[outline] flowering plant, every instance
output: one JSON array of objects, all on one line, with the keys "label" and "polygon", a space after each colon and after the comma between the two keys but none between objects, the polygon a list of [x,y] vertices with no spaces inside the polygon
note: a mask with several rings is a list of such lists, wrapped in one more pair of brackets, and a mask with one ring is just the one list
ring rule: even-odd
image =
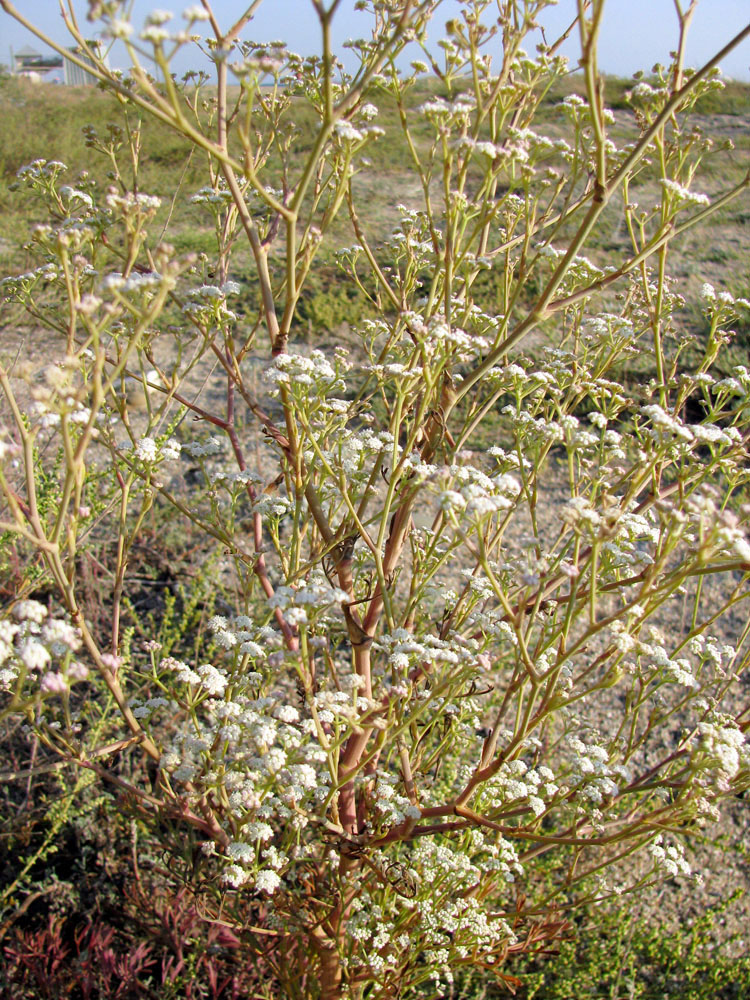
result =
[{"label": "flowering plant", "polygon": [[[121,100],[126,123],[110,142],[89,131],[86,141],[112,161],[112,185],[103,195],[89,178],[67,178],[64,164],[40,159],[19,171],[18,182],[49,214],[31,233],[37,267],[3,281],[2,292],[59,336],[60,352],[40,374],[2,360],[0,378],[8,416],[0,446],[1,530],[36,554],[55,598],[13,600],[0,624],[0,682],[7,711],[50,757],[73,762],[124,790],[142,823],[169,816],[191,831],[218,920],[224,898],[246,893],[257,900],[258,925],[247,945],[277,977],[262,995],[376,998],[437,995],[462,967],[484,969],[512,985],[511,956],[543,947],[566,930],[563,907],[690,873],[682,839],[750,780],[746,715],[734,697],[748,663],[748,624],[727,638],[748,595],[747,472],[750,372],[715,374],[722,346],[750,303],[705,284],[701,296],[709,334],[691,349],[679,313],[684,301],[666,270],[673,241],[748,190],[750,177],[709,197],[694,189],[710,145],[689,122],[697,99],[720,84],[714,59],[696,72],[683,68],[685,34],[694,6],[679,12],[680,41],[672,64],[628,95],[640,131],[615,144],[617,119],[604,105],[596,59],[602,0],[577,3],[585,97],[570,93],[554,109],[564,129],[544,128],[544,95],[567,71],[557,43],[541,42],[533,59],[520,47],[550,0],[503,0],[492,23],[488,0],[465,2],[436,54],[426,38],[434,0],[364,0],[373,34],[351,44],[357,68],[345,70],[330,49],[334,3],[312,0],[323,33],[320,59],[241,39],[255,6],[225,31],[207,1],[187,9],[177,29],[169,12],[156,11],[136,30],[118,0],[90,2],[104,37],[122,41],[131,61],[127,77],[109,70],[67,11],[66,22],[90,71]],[[222,549],[221,612],[209,615],[201,655],[134,639],[125,599],[131,555],[151,511],[169,509]],[[142,115],[165,121],[206,157],[206,183],[189,201],[216,230],[213,264],[150,237],[163,203],[138,187]],[[337,263],[370,312],[344,344],[306,342],[298,322],[301,295],[344,213],[356,242],[336,252]],[[398,141],[373,123],[390,109],[418,192],[379,245],[361,202],[375,144]],[[80,598],[81,552],[103,531],[117,538],[110,565],[111,610],[105,630],[87,621]],[[217,84],[175,80],[169,63],[201,24]],[[87,705],[93,694],[114,707],[122,732],[106,745]],[[626,236],[615,257],[585,250],[610,214]],[[124,779],[110,759],[137,754],[151,762],[140,778]],[[252,256],[252,279],[236,281],[233,255],[244,238]],[[314,122],[312,147],[295,146],[295,122],[303,114]],[[406,45],[421,46],[426,61],[401,69]],[[544,855],[555,857],[553,883],[534,878]],[[652,364],[646,379],[631,375],[644,357]]]}]

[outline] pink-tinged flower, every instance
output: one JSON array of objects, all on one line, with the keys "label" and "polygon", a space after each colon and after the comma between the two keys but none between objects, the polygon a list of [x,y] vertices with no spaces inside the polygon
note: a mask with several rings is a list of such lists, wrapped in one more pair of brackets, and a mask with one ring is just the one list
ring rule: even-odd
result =
[{"label": "pink-tinged flower", "polygon": [[120,666],[122,665],[122,658],[116,655],[107,653],[101,655],[101,663],[110,670],[116,676]]},{"label": "pink-tinged flower", "polygon": [[87,666],[79,661],[74,660],[69,664],[68,671],[69,678],[79,681],[85,680],[88,676],[89,671]]},{"label": "pink-tinged flower", "polygon": [[65,679],[61,673],[57,672],[48,672],[43,677],[41,683],[41,689],[46,692],[51,693],[64,693],[67,689],[67,684]]}]

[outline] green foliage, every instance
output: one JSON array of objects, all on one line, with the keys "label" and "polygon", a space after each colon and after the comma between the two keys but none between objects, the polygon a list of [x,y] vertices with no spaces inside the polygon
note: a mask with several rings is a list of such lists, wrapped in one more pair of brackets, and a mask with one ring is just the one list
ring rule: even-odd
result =
[{"label": "green foliage", "polygon": [[348,276],[343,277],[340,271],[333,266],[323,264],[316,272],[314,279],[307,284],[300,299],[297,310],[297,316],[302,329],[306,327],[317,335],[316,339],[326,340],[326,334],[334,335],[337,329],[344,323],[355,325],[365,318],[375,314],[373,308],[368,306],[356,285]]},{"label": "green foliage", "polygon": [[128,602],[137,630],[140,635],[159,643],[161,656],[177,655],[186,656],[197,661],[200,657],[206,640],[204,633],[206,621],[213,615],[218,594],[215,579],[217,572],[218,556],[214,555],[203,559],[188,581],[178,579],[175,589],[164,588],[163,602],[157,610],[148,611],[145,622],[141,621],[131,602]]},{"label": "green foliage", "polygon": [[646,907],[625,899],[619,906],[608,905],[584,912],[576,923],[576,939],[561,942],[558,954],[539,971],[525,972],[519,968],[518,973],[524,984],[520,994],[523,1000],[570,1000],[575,997],[587,1000],[664,1000],[742,1000],[750,990],[750,959],[745,952],[743,934],[739,930],[716,945],[717,923],[743,895],[744,890],[738,888],[728,899],[712,905],[701,915],[686,923],[676,914],[667,924],[656,900]]}]

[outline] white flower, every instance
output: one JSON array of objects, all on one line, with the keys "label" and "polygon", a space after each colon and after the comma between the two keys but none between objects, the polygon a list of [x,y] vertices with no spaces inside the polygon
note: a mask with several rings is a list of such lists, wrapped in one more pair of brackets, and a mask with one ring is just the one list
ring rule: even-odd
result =
[{"label": "white flower", "polygon": [[198,675],[200,676],[202,686],[211,694],[218,695],[222,695],[227,685],[227,679],[220,671],[211,664],[206,663],[198,667]]},{"label": "white flower", "polygon": [[238,641],[237,637],[233,632],[226,630],[219,630],[215,633],[214,640],[219,646],[225,649],[230,649],[237,645]]},{"label": "white flower", "polygon": [[228,856],[234,860],[247,863],[251,863],[255,860],[256,852],[255,847],[247,843],[239,842],[232,842],[227,849]]},{"label": "white flower", "polygon": [[308,620],[307,613],[304,608],[296,607],[287,609],[284,612],[284,619],[291,625],[298,625],[307,624]]},{"label": "white flower", "polygon": [[11,687],[17,679],[17,670],[13,668],[2,668],[0,671],[0,690],[10,690]]},{"label": "white flower", "polygon": [[93,206],[92,198],[86,193],[69,185],[63,185],[59,190],[60,195],[66,202],[78,201],[90,208]]},{"label": "white flower", "polygon": [[342,140],[352,142],[361,141],[363,137],[362,133],[353,126],[348,121],[338,121],[334,127],[335,132]]},{"label": "white flower", "polygon": [[85,315],[91,315],[102,305],[102,300],[98,297],[92,294],[86,294],[81,298],[76,307],[77,311]]},{"label": "white flower", "polygon": [[251,656],[256,659],[263,657],[263,648],[255,642],[251,640],[244,640],[240,646],[240,652]]},{"label": "white flower", "polygon": [[49,651],[39,642],[30,638],[23,642],[18,652],[19,657],[29,670],[40,670],[50,662],[51,657]]},{"label": "white flower", "polygon": [[155,9],[148,14],[147,19],[148,23],[154,25],[161,25],[172,19],[174,15],[172,12],[164,9]]},{"label": "white flower", "polygon": [[147,464],[151,464],[155,462],[157,458],[158,452],[156,443],[153,438],[147,437],[143,437],[138,441],[134,450],[134,457]]},{"label": "white flower", "polygon": [[750,544],[742,535],[734,538],[732,546],[735,555],[736,555],[744,562],[750,563]]},{"label": "white flower", "polygon": [[166,460],[175,460],[179,457],[181,449],[180,443],[175,438],[171,438],[166,441],[162,447],[162,457]]},{"label": "white flower", "polygon": [[303,789],[311,789],[317,787],[318,783],[318,775],[314,768],[308,764],[292,765],[289,769],[294,784],[299,786]]},{"label": "white flower", "polygon": [[149,25],[141,31],[140,37],[144,41],[148,41],[155,45],[161,44],[161,43],[169,38],[169,32],[162,28],[154,25]]},{"label": "white flower", "polygon": [[299,712],[292,706],[285,705],[278,708],[275,713],[275,717],[280,721],[286,723],[292,723],[299,720]]},{"label": "white flower", "polygon": [[283,750],[278,747],[273,747],[263,756],[262,764],[265,771],[270,774],[275,774],[283,768],[286,764],[286,756]]},{"label": "white flower", "polygon": [[531,795],[529,798],[529,803],[535,816],[540,816],[545,810],[545,803],[540,797]]},{"label": "white flower", "polygon": [[740,768],[740,751],[746,741],[743,732],[735,726],[723,726],[711,723],[700,723],[698,727],[701,737],[701,747],[709,754],[720,776],[730,779],[734,777]]},{"label": "white flower", "polygon": [[248,840],[260,841],[263,842],[271,840],[273,836],[273,828],[267,823],[259,821],[255,821],[248,824],[243,831]]},{"label": "white flower", "polygon": [[681,200],[689,204],[693,204],[706,206],[710,205],[710,200],[707,195],[700,193],[691,191],[675,181],[664,178],[661,182],[666,191],[673,194]]},{"label": "white flower", "polygon": [[498,151],[495,145],[488,141],[480,141],[475,144],[474,148],[477,152],[482,153],[491,159],[495,159],[498,155]]},{"label": "white flower", "polygon": [[177,781],[189,781],[194,778],[196,771],[195,765],[183,762],[172,774],[172,777]]},{"label": "white flower", "polygon": [[273,894],[281,884],[281,879],[277,873],[269,869],[264,869],[258,872],[255,883],[258,890]]},{"label": "white flower", "polygon": [[451,108],[443,99],[438,97],[426,102],[418,108],[419,112],[424,115],[435,115],[446,116],[450,114]]},{"label": "white flower", "polygon": [[59,651],[53,648],[53,652],[61,654],[68,650],[75,651],[80,648],[81,640],[79,631],[69,623],[62,619],[51,619],[44,627],[42,631],[44,641],[52,647],[58,646],[62,647]]},{"label": "white flower", "polygon": [[234,888],[239,888],[250,880],[250,873],[238,865],[234,864],[227,867],[222,874],[222,881],[228,884]]},{"label": "white flower", "polygon": [[184,19],[190,22],[199,21],[205,21],[209,19],[209,14],[203,7],[198,4],[195,4],[188,7],[183,11],[182,16]]},{"label": "white flower", "polygon": [[131,24],[123,19],[115,18],[108,25],[106,33],[109,37],[120,39],[126,39],[133,33],[133,28]]},{"label": "white flower", "polygon": [[467,503],[466,499],[458,492],[453,490],[448,490],[439,495],[439,503],[442,510],[447,512],[453,509],[461,510],[465,508]]},{"label": "white flower", "polygon": [[47,616],[47,610],[44,605],[34,600],[29,599],[18,601],[13,608],[13,616],[19,620],[26,620],[41,624]]}]

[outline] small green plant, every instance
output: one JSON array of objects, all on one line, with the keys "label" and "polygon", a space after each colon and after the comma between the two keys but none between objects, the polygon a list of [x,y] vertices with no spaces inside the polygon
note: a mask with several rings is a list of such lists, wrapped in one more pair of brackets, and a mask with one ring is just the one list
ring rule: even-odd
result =
[{"label": "small green plant", "polygon": [[745,996],[750,986],[750,959],[730,952],[735,943],[743,950],[743,941],[727,940],[721,948],[716,948],[713,933],[716,921],[741,897],[742,890],[738,890],[728,899],[713,905],[701,916],[679,930],[664,923],[658,905],[639,907],[635,913],[627,900],[620,906],[609,905],[584,914],[579,923],[576,938],[561,942],[553,961],[523,977],[524,987],[521,995],[529,1000],[568,1000],[573,997],[585,997],[589,1000],[661,1000],[666,996],[680,1000],[731,1000]]}]

